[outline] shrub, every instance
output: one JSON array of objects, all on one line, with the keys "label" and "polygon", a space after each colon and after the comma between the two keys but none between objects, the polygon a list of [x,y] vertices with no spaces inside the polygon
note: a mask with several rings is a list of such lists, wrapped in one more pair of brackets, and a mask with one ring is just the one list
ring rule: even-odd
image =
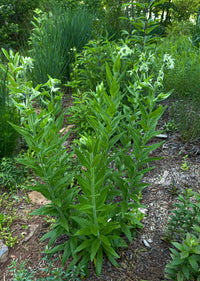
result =
[{"label": "shrub", "polygon": [[170,26],[169,24],[165,29],[166,34],[170,39],[170,37],[173,38],[181,36],[191,36],[194,28],[194,24],[193,22],[189,20],[185,21],[181,21],[173,20]]},{"label": "shrub", "polygon": [[49,76],[66,81],[69,77],[70,69],[70,64],[73,60],[74,48],[78,51],[80,51],[87,41],[88,42],[92,35],[91,33],[92,29],[93,19],[92,15],[85,9],[80,8],[72,11],[58,6],[60,5],[55,5],[53,12],[39,14],[35,19],[34,28],[31,35],[30,40],[31,49],[30,54],[34,62],[34,66],[32,78],[35,85],[41,83],[45,83]]},{"label": "shrub", "polygon": [[200,41],[200,17],[198,13],[195,24],[192,31],[192,39],[194,46],[199,47]]},{"label": "shrub", "polygon": [[40,1],[38,0],[29,1],[25,0],[0,0],[0,19],[1,17],[0,26],[0,47],[12,47],[16,48],[19,47],[20,41],[23,39],[24,42],[26,42],[28,38],[29,31],[31,19],[32,19],[33,11],[35,8],[39,7]]}]

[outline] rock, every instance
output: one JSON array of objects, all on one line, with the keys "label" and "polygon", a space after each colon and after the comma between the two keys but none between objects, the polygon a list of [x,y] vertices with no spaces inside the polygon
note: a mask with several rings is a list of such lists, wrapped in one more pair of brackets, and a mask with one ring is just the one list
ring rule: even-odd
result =
[{"label": "rock", "polygon": [[33,225],[29,225],[29,234],[23,239],[22,243],[26,242],[32,237],[39,227],[39,225],[37,224],[31,224]]},{"label": "rock", "polygon": [[34,203],[41,205],[47,204],[51,202],[51,201],[47,199],[40,193],[36,191],[33,191],[29,193],[28,196],[30,200]]},{"label": "rock", "polygon": [[4,244],[3,243],[1,239],[0,242],[0,263],[3,263],[7,261],[8,257],[8,247]]}]

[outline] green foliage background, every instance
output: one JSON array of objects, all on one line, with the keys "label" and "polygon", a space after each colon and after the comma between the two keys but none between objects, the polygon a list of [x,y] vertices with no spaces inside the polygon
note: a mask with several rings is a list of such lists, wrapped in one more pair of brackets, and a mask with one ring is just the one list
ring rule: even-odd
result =
[{"label": "green foliage background", "polygon": [[34,9],[40,6],[41,2],[40,0],[31,0],[33,1],[25,0],[0,0],[0,47],[9,47],[18,48],[20,44],[20,40],[26,42],[28,39],[29,34],[29,30]]}]

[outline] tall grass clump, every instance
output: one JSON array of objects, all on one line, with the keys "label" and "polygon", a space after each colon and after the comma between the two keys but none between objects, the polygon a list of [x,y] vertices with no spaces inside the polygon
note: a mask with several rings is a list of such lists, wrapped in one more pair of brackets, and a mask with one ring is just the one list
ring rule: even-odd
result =
[{"label": "tall grass clump", "polygon": [[174,121],[180,135],[181,141],[185,143],[190,142],[194,142],[200,139],[200,110],[199,106],[200,102],[200,96],[194,96],[191,98],[187,97],[189,98],[179,99],[173,103],[171,107],[172,117]]},{"label": "tall grass clump", "polygon": [[9,122],[16,123],[14,124],[19,123],[19,115],[16,109],[11,102],[11,101],[9,97],[9,91],[7,88],[7,76],[6,72],[5,74],[1,72],[0,75],[0,159],[4,157],[11,157],[13,154],[15,150],[17,143],[18,134],[9,123]]},{"label": "tall grass clump", "polygon": [[[185,36],[180,36],[176,37],[167,37],[160,43],[158,47],[157,54],[158,59],[163,56],[163,54],[167,53],[173,57],[175,66],[173,70],[167,71],[165,72],[164,83],[164,87],[166,91],[174,89],[174,94],[177,97],[185,97],[191,95],[197,95],[200,90],[200,53],[199,49],[193,46],[192,40]],[[159,69],[159,61],[157,65]]]},{"label": "tall grass clump", "polygon": [[43,83],[48,79],[48,75],[62,80],[68,80],[70,69],[70,62],[72,61],[73,53],[73,49],[80,51],[84,45],[88,42],[92,35],[93,16],[89,12],[87,9],[79,8],[72,11],[61,6],[55,5],[53,12],[45,13],[41,14],[38,10],[38,15],[35,19],[33,32],[30,38],[30,45],[31,47],[30,54],[34,61],[33,78],[34,84]]}]

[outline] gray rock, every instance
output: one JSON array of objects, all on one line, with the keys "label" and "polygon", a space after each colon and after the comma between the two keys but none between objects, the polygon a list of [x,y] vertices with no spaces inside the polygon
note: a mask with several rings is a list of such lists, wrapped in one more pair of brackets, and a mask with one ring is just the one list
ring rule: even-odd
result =
[{"label": "gray rock", "polygon": [[8,257],[8,247],[4,244],[3,243],[1,239],[0,242],[0,263],[3,263],[7,261]]}]

